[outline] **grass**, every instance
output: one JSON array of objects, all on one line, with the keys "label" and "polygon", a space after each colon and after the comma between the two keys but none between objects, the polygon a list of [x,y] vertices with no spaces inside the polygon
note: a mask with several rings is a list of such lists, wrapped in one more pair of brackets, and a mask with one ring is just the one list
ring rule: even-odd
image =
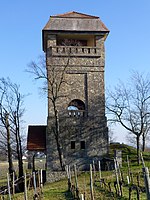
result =
[{"label": "grass", "polygon": [[[125,183],[123,187],[123,197],[119,197],[115,194],[115,190],[113,186],[113,182],[115,181],[115,176],[113,171],[104,171],[106,172],[102,172],[102,176],[103,176],[106,183],[110,182],[111,180],[112,192],[109,191],[108,187],[105,188],[104,186],[101,187],[99,182],[98,179],[98,173],[97,175],[96,180],[94,187],[94,194],[95,200],[101,200],[99,199],[107,200],[114,199],[127,200],[128,198],[128,190],[129,188],[127,184],[127,182],[125,179]],[[43,199],[46,200],[71,200],[73,199],[71,195],[67,190],[68,190],[67,179],[64,179],[64,180],[49,184],[45,184],[43,192]],[[90,200],[90,176],[88,172],[83,172],[78,178],[78,184],[80,193],[84,193],[85,191],[86,198],[87,200],[89,199]],[[33,198],[34,191],[30,190],[28,193],[28,198],[31,199]],[[136,176],[139,171],[138,167],[134,172],[134,184],[136,184]],[[18,194],[15,199],[19,200],[23,200],[23,194]],[[141,192],[140,196],[142,200],[146,200],[146,194]],[[137,199],[136,197],[136,193],[134,190],[132,194],[132,199]],[[139,185],[144,186],[144,183],[142,177]],[[72,182],[75,186],[75,180],[76,179],[72,178]],[[128,172],[124,172],[124,177],[126,177],[127,173]]]},{"label": "grass", "polygon": [[[136,149],[132,147],[122,144],[112,144],[110,150],[110,156],[113,157],[113,153],[114,149],[118,149],[122,150],[123,161],[123,165],[121,169],[123,173],[124,179],[125,181],[123,187],[123,197],[118,197],[115,193],[115,189],[113,185],[115,180],[115,175],[114,171],[104,171],[103,170],[102,175],[107,185],[110,181],[111,182],[111,186],[112,192],[110,192],[108,187],[101,187],[99,181],[99,175],[97,172],[95,179],[96,181],[94,187],[94,192],[95,200],[99,200],[101,199],[105,200],[114,199],[126,200],[129,199],[129,185],[127,185],[127,181],[126,177],[128,174],[127,162],[126,159],[127,155],[129,155],[130,163],[131,167],[131,171],[133,175],[133,182],[136,186],[137,184],[137,176],[140,172],[140,184],[141,188],[144,188],[144,182],[142,174],[142,164],[138,167],[135,160],[136,153]],[[47,183],[44,185],[43,192],[43,198],[41,199],[48,200],[73,200],[72,196],[70,192],[68,192],[68,188],[67,179],[64,179],[64,180],[53,183]],[[90,176],[88,172],[85,172],[78,176],[78,182],[79,190],[80,194],[85,192],[86,198],[90,200]],[[0,164],[0,184],[4,183],[4,180],[6,183],[6,177],[8,166],[6,162]],[[150,168],[150,163],[149,161],[150,157],[150,153],[145,153],[143,154],[146,166]],[[14,199],[17,200],[23,200],[24,198],[23,194],[21,192],[20,194],[16,194]],[[33,187],[32,189],[28,191],[28,199],[33,199],[34,192]],[[145,192],[141,192],[140,195],[140,199],[145,200],[146,200],[146,196]],[[132,199],[137,199],[135,190],[133,191],[131,200]],[[43,163],[42,163],[38,161],[35,163],[37,164],[37,168],[41,168],[40,163],[43,167]],[[72,178],[72,184],[76,185],[75,184],[75,180],[76,179]],[[17,163],[14,163],[14,164],[17,169]],[[26,167],[26,162],[25,165]]]}]

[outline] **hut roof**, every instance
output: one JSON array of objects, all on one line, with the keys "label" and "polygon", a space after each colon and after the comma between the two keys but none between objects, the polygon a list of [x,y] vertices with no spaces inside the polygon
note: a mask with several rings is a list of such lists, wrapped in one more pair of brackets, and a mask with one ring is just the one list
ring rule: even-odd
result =
[{"label": "hut roof", "polygon": [[43,30],[60,31],[94,31],[99,32],[97,31],[104,32],[110,32],[100,19],[99,17],[85,14],[73,11],[71,12],[70,12],[53,16],[50,16],[50,18]]},{"label": "hut roof", "polygon": [[28,125],[28,130],[27,145],[27,149],[31,151],[45,151],[46,149],[46,126],[44,125],[33,125],[35,126],[30,125],[29,127]]}]

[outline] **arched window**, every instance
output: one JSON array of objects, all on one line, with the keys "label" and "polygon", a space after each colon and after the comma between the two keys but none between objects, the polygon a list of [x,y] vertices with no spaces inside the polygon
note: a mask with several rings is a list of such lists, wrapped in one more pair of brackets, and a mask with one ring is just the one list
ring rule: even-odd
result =
[{"label": "arched window", "polygon": [[68,106],[68,111],[70,118],[72,116],[77,117],[84,116],[85,109],[85,105],[84,102],[78,99],[75,99],[71,101]]}]

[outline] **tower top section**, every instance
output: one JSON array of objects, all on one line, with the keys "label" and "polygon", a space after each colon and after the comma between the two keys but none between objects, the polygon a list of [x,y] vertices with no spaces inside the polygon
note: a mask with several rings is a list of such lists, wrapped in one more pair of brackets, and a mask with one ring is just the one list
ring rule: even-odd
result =
[{"label": "tower top section", "polygon": [[81,13],[73,11],[71,12],[69,12],[62,14],[51,16],[50,17],[47,23],[43,29],[42,32],[43,48],[44,52],[46,48],[46,42],[49,35],[64,35],[62,34],[69,35],[87,35],[100,36],[100,35],[106,38],[109,32],[109,31],[102,21],[101,21],[99,17]]},{"label": "tower top section", "polygon": [[50,18],[43,30],[44,31],[90,31],[103,32],[108,33],[109,31],[102,21],[101,21],[99,17],[85,14],[73,11],[71,12],[53,16],[50,16]]}]

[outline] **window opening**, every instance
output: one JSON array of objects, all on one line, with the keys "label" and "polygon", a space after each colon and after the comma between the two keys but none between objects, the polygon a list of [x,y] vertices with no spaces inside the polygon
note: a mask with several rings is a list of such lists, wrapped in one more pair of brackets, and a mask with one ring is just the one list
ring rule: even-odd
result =
[{"label": "window opening", "polygon": [[85,105],[84,102],[78,99],[76,99],[72,100],[69,104],[67,110],[68,108],[68,113],[71,118],[73,116],[76,117],[84,116],[85,109]]},{"label": "window opening", "polygon": [[75,141],[71,141],[71,149],[75,149]]},{"label": "window opening", "polygon": [[57,45],[60,46],[87,46],[87,40],[73,39],[69,38],[71,39],[67,38],[61,38],[63,39],[59,38],[57,41]]},{"label": "window opening", "polygon": [[80,143],[81,149],[85,149],[85,141],[81,141]]}]

